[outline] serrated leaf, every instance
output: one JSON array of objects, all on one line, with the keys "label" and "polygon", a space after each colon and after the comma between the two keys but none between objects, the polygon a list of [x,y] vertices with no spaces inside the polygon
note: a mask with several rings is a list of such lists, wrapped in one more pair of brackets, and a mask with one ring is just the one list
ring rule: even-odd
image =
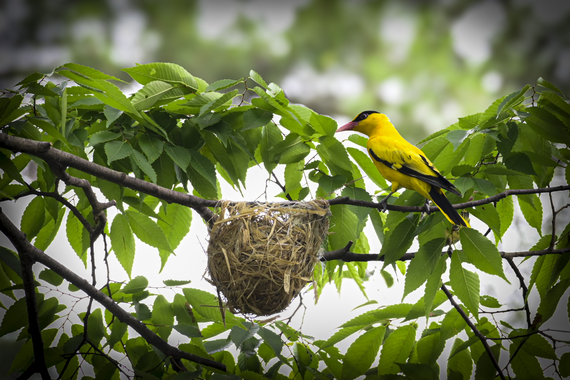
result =
[{"label": "serrated leaf", "polygon": [[397,363],[406,363],[412,349],[415,343],[417,324],[411,324],[400,327],[391,333],[385,341],[381,350],[380,359],[378,366],[378,374],[380,375],[397,374],[399,371],[399,367]]},{"label": "serrated leaf", "polygon": [[544,379],[544,373],[542,368],[538,360],[535,356],[529,354],[523,350],[519,350],[515,356],[514,354],[518,345],[512,343],[509,349],[511,357],[512,357],[511,364],[512,369],[518,380],[537,380]]},{"label": "serrated leaf", "polygon": [[495,236],[501,236],[501,219],[499,214],[496,208],[491,205],[486,205],[484,206],[478,206],[474,208],[469,209],[469,213],[473,215],[482,221],[490,227],[495,234]]},{"label": "serrated leaf", "polygon": [[480,288],[480,283],[478,273],[471,272],[463,268],[458,254],[453,254],[451,259],[450,272],[450,282],[455,294],[473,315],[478,319],[478,312]]},{"label": "serrated leaf", "polygon": [[502,237],[506,231],[510,226],[513,220],[514,216],[514,205],[512,197],[507,197],[502,199],[498,202],[496,206],[497,212],[500,218],[500,237]]},{"label": "serrated leaf", "polygon": [[[473,362],[470,354],[468,350],[463,350],[454,355],[449,357],[447,364],[447,374],[449,379],[458,378],[466,379],[470,379],[473,365]],[[463,343],[464,343],[460,338],[456,338],[453,345],[452,350]]]},{"label": "serrated leaf", "polygon": [[112,347],[117,343],[124,337],[127,332],[128,328],[128,325],[124,323],[117,319],[114,319],[113,323],[111,327],[111,333],[108,340],[107,341],[107,346]]},{"label": "serrated leaf", "polygon": [[123,293],[128,294],[134,294],[142,291],[146,289],[148,285],[148,281],[146,277],[142,276],[136,276],[136,277],[129,281],[121,290]]},{"label": "serrated leaf", "polygon": [[145,243],[157,248],[170,252],[172,252],[172,249],[162,229],[152,220],[147,216],[137,212],[128,210],[125,213],[128,219],[130,227],[138,238]]},{"label": "serrated leaf", "polygon": [[199,85],[193,76],[181,66],[171,63],[155,62],[136,66],[131,68],[123,69],[123,71],[127,72],[133,79],[142,84],[145,85],[153,81],[162,81],[171,84],[178,84],[195,91],[198,90]]},{"label": "serrated leaf", "polygon": [[419,287],[427,280],[434,270],[438,263],[442,254],[442,250],[446,244],[446,239],[442,238],[438,238],[429,241],[421,246],[409,265],[406,273],[405,280],[404,291],[402,299],[407,295]]},{"label": "serrated leaf", "polygon": [[487,273],[496,275],[508,282],[507,278],[505,277],[502,265],[502,258],[496,246],[488,239],[477,230],[469,228],[462,228],[460,231],[460,239],[463,249],[463,250],[469,261],[479,269]]},{"label": "serrated leaf", "polygon": [[37,196],[28,204],[22,215],[22,218],[20,224],[20,228],[22,232],[26,234],[27,239],[30,241],[37,235],[44,225],[45,217],[45,203],[43,197]]},{"label": "serrated leaf", "polygon": [[327,116],[318,114],[319,113],[312,112],[309,120],[310,124],[319,134],[324,135],[333,136],[338,126],[337,122],[333,119]]},{"label": "serrated leaf", "polygon": [[381,344],[382,344],[387,326],[379,326],[367,331],[356,339],[348,348],[343,360],[342,375],[341,379],[346,380],[350,380],[364,374],[370,367],[376,358]]},{"label": "serrated leaf", "polygon": [[533,334],[528,337],[525,342],[522,346],[522,350],[526,351],[530,355],[547,359],[555,360],[559,360],[553,347],[542,335],[538,334]]},{"label": "serrated leaf", "polygon": [[120,137],[122,135],[119,133],[113,132],[108,130],[105,130],[97,132],[90,136],[89,140],[91,145],[94,146],[98,144],[114,140]]},{"label": "serrated leaf", "polygon": [[350,155],[357,163],[361,169],[363,169],[366,174],[374,184],[376,184],[379,188],[383,189],[387,187],[387,183],[378,170],[368,155],[357,149],[348,147],[347,150]]},{"label": "serrated leaf", "polygon": [[148,134],[144,134],[138,139],[139,145],[146,156],[151,164],[152,163],[159,158],[163,151],[164,145],[164,141],[161,140],[155,137],[152,137]]},{"label": "serrated leaf", "polygon": [[567,377],[570,376],[570,352],[566,352],[561,356],[559,364],[559,369],[560,373],[563,377]]},{"label": "serrated leaf", "polygon": [[542,203],[539,198],[536,194],[532,194],[532,199],[534,199],[534,207],[530,204],[526,202],[519,202],[519,206],[524,217],[531,227],[535,228],[540,236],[542,236],[542,232],[543,212]]},{"label": "serrated leaf", "polygon": [[244,128],[242,129],[243,131],[262,127],[266,125],[272,120],[273,114],[266,110],[258,108],[254,108],[247,111],[243,114]]},{"label": "serrated leaf", "polygon": [[322,349],[333,346],[337,343],[341,341],[355,333],[361,330],[364,326],[351,326],[342,328],[337,331],[324,342],[320,347]]},{"label": "serrated leaf", "polygon": [[137,165],[150,179],[153,183],[156,183],[157,179],[157,175],[155,171],[146,158],[142,153],[136,150],[133,150],[133,154],[129,155],[132,159]]},{"label": "serrated leaf", "polygon": [[190,338],[198,337],[202,337],[202,335],[200,331],[197,327],[185,324],[174,325],[173,327],[176,331]]},{"label": "serrated leaf", "polygon": [[384,268],[388,265],[395,263],[412,245],[419,216],[415,214],[415,216],[405,218],[391,231],[385,235],[385,241],[380,252],[380,256],[384,255],[384,262],[383,266]]},{"label": "serrated leaf", "polygon": [[281,355],[281,352],[284,346],[284,344],[280,336],[271,330],[265,327],[261,327],[257,333],[264,341],[273,351],[277,356]]},{"label": "serrated leaf", "polygon": [[133,96],[131,100],[137,110],[146,110],[151,108],[154,106],[183,97],[186,94],[190,93],[190,90],[162,81],[153,81],[144,85],[144,87],[137,91]]},{"label": "serrated leaf", "polygon": [[113,162],[127,157],[133,153],[133,149],[129,143],[125,141],[110,141],[105,144],[104,149],[107,156],[107,164],[109,165]]},{"label": "serrated leaf", "polygon": [[167,340],[171,333],[174,322],[174,312],[172,306],[168,300],[162,295],[158,295],[155,299],[152,310],[152,314],[151,321],[155,326],[157,335],[158,335],[165,340]]},{"label": "serrated leaf", "polygon": [[353,180],[353,177],[351,163],[345,148],[337,139],[332,136],[324,136],[319,139],[320,143],[316,149],[319,155],[330,170],[332,175],[341,175],[348,179],[347,181]]},{"label": "serrated leaf", "polygon": [[399,303],[401,304],[390,305],[380,309],[376,310],[372,310],[364,313],[344,323],[341,327],[343,328],[348,327],[352,327],[357,326],[362,328],[371,324],[381,322],[387,319],[405,318],[409,313],[412,308],[413,304],[403,303]]},{"label": "serrated leaf", "polygon": [[117,214],[113,220],[110,231],[110,238],[114,253],[122,267],[123,267],[130,278],[131,276],[132,268],[136,251],[135,241],[133,233],[126,218],[123,214]]},{"label": "serrated leaf", "polygon": [[425,316],[428,318],[432,311],[435,297],[441,287],[441,276],[445,273],[447,266],[446,264],[447,260],[446,256],[440,256],[437,264],[435,268],[430,276],[427,280],[424,295],[424,308]]},{"label": "serrated leaf", "polygon": [[226,108],[231,105],[231,101],[238,93],[238,89],[236,89],[224,94],[218,98],[211,101],[200,108],[199,116],[200,116],[213,111],[217,108],[225,105],[225,103],[229,103]]},{"label": "serrated leaf", "polygon": [[12,332],[16,331],[20,329],[28,324],[28,316],[26,302],[26,298],[20,298],[10,306],[3,316],[0,327],[0,337]]}]

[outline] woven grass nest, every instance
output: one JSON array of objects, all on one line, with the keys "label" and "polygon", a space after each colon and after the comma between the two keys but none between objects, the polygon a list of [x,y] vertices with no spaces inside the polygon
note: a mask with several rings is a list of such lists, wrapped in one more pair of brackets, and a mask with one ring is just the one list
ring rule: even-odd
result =
[{"label": "woven grass nest", "polygon": [[316,200],[307,202],[261,203],[238,203],[222,202],[219,209],[218,218],[211,229],[208,250],[208,268],[211,280],[226,299],[226,304],[230,311],[261,316],[274,314],[285,309],[300,292],[306,284],[312,281],[314,268],[319,258],[319,251],[324,237],[328,230],[328,218],[330,214],[327,201]]}]

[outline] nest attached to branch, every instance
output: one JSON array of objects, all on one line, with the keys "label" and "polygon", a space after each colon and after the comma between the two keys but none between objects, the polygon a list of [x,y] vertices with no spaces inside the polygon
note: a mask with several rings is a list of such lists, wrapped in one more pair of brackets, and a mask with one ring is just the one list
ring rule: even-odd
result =
[{"label": "nest attached to branch", "polygon": [[326,201],[317,200],[308,202],[258,203],[221,203],[218,218],[211,229],[208,250],[208,269],[212,281],[225,298],[230,311],[261,316],[273,314],[284,310],[301,291],[305,285],[313,280],[313,270],[319,259],[319,251],[324,237],[328,230],[330,212]]}]

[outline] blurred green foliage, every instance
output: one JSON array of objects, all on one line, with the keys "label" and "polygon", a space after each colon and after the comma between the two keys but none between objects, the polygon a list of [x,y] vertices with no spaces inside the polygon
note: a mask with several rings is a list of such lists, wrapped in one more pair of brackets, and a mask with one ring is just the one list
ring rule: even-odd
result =
[{"label": "blurred green foliage", "polygon": [[360,1],[318,0],[266,1],[172,0],[167,2],[125,0],[104,2],[81,0],[7,0],[2,3],[0,10],[4,20],[0,27],[3,37],[1,43],[0,88],[12,87],[22,76],[34,70],[45,71],[69,61],[90,66],[124,79],[129,79],[119,68],[140,63],[161,61],[177,63],[209,82],[222,78],[238,79],[252,68],[269,80],[281,84],[290,99],[329,115],[351,117],[365,109],[376,109],[388,114],[403,133],[415,141],[456,121],[457,117],[483,109],[501,93],[507,93],[543,77],[556,82],[565,93],[570,93],[570,44],[568,40],[570,9],[566,2],[529,0],[512,2],[455,0],[433,2],[403,1]]}]

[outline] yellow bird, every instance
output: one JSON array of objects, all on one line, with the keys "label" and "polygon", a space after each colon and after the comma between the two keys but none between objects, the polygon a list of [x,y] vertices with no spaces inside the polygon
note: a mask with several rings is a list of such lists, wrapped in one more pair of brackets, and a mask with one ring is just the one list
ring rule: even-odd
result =
[{"label": "yellow bird", "polygon": [[433,201],[445,216],[452,224],[469,227],[469,223],[461,217],[443,193],[442,189],[461,196],[459,190],[442,175],[420,149],[406,141],[399,133],[386,115],[375,111],[363,111],[350,122],[339,128],[336,132],[352,130],[365,134],[369,137],[367,148],[369,154],[381,175],[392,183],[391,192],[382,202],[386,205],[388,198],[401,187],[417,191],[426,198]]}]

